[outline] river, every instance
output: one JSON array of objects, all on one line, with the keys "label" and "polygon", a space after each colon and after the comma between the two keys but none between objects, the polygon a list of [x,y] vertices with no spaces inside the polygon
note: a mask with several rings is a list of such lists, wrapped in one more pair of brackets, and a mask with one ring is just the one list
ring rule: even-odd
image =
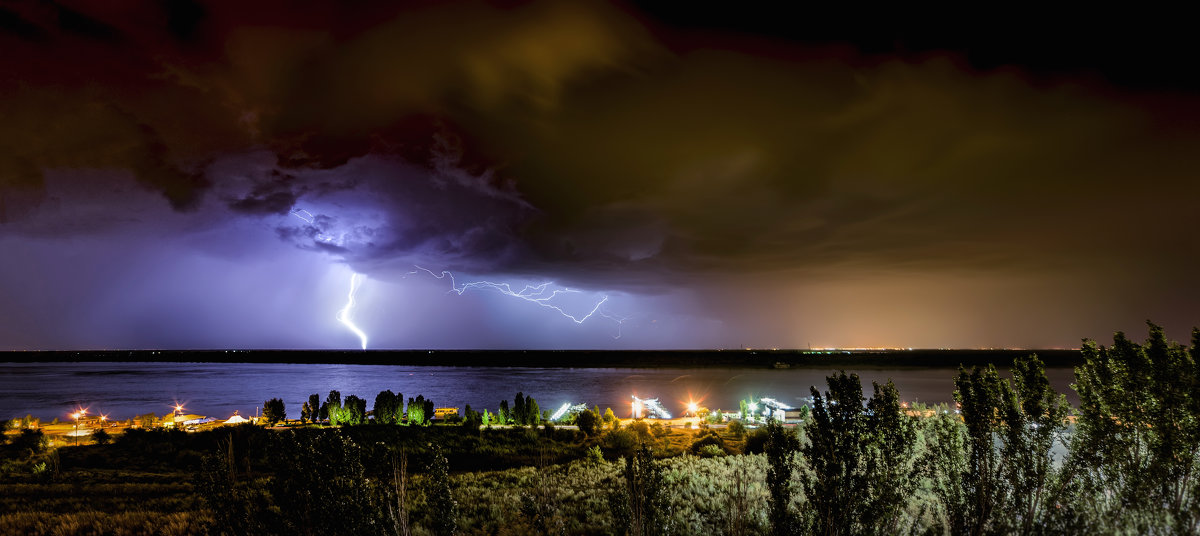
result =
[{"label": "river", "polygon": [[[495,411],[502,399],[512,400],[518,391],[535,398],[543,410],[552,410],[566,402],[613,408],[619,416],[629,416],[631,396],[658,397],[671,412],[680,412],[690,399],[712,409],[736,410],[741,399],[770,397],[799,406],[809,395],[809,386],[824,386],[824,378],[833,371],[822,367],[764,368],[573,368],[461,367],[328,364],[244,363],[38,362],[30,363],[0,363],[0,418],[15,418],[30,414],[39,418],[64,420],[75,407],[87,407],[90,414],[104,413],[112,419],[124,419],[147,413],[168,414],[176,401],[185,405],[186,412],[225,419],[237,411],[252,416],[266,399],[283,398],[289,418],[298,418],[303,401],[316,392],[323,399],[331,389],[366,399],[369,410],[377,393],[389,389],[408,398],[421,394],[439,406],[471,407],[478,411],[487,408]],[[904,401],[929,403],[952,402],[956,369],[948,367],[864,367],[856,370],[869,396],[872,381],[894,380]],[[1053,386],[1077,404],[1075,393],[1068,387],[1074,378],[1070,367],[1051,367],[1046,372]]]}]

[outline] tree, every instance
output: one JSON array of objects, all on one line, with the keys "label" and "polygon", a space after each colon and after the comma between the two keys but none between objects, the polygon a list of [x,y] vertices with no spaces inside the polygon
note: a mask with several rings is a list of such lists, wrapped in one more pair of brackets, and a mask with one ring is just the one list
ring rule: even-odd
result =
[{"label": "tree", "polygon": [[396,395],[390,390],[381,391],[375,398],[373,409],[374,419],[377,424],[396,424]]},{"label": "tree", "polygon": [[928,458],[935,494],[950,532],[958,534],[1031,534],[1041,532],[1079,532],[1070,527],[1071,508],[1063,510],[1062,504],[1071,485],[1066,474],[1056,470],[1052,452],[1055,442],[1061,441],[1066,429],[1067,404],[1064,397],[1054,391],[1045,375],[1043,363],[1034,355],[1015,359],[1012,383],[1000,377],[994,365],[985,368],[975,367],[969,372],[961,367],[957,379],[955,396],[961,412],[962,424],[941,419],[930,428],[931,445]]},{"label": "tree", "polygon": [[342,424],[344,420],[343,410],[340,391],[335,390],[331,390],[327,397],[325,402],[322,407],[321,413],[323,418],[328,418],[330,425],[336,426]]},{"label": "tree", "polygon": [[802,450],[811,470],[804,482],[804,491],[811,505],[812,517],[810,525],[814,534],[851,534],[854,517],[845,513],[858,511],[865,502],[868,483],[862,451],[867,438],[861,384],[857,374],[846,375],[844,371],[827,378],[828,391],[823,396],[816,387],[810,388],[813,401],[812,419],[806,425],[807,443]]},{"label": "tree", "polygon": [[1015,359],[1013,370],[1013,389],[1016,399],[1006,402],[1003,415],[1004,424],[1002,457],[1004,461],[1004,476],[1011,494],[1008,509],[1009,532],[1026,535],[1031,534],[1049,525],[1048,516],[1057,514],[1050,501],[1057,500],[1062,488],[1053,484],[1066,484],[1061,478],[1063,474],[1055,469],[1055,461],[1052,452],[1055,443],[1063,441],[1066,431],[1066,419],[1069,407],[1064,396],[1054,390],[1045,374],[1043,362],[1035,355]]},{"label": "tree", "polygon": [[429,472],[426,481],[426,494],[429,507],[430,523],[435,535],[453,535],[457,530],[458,506],[450,488],[449,463],[440,445],[433,443],[431,447],[431,460]]},{"label": "tree", "polygon": [[392,525],[382,488],[372,474],[368,474],[364,462],[364,449],[337,430],[300,430],[304,433],[287,432],[274,440],[272,448],[278,454],[270,457],[274,478],[269,480],[269,497],[274,501],[283,530],[271,532],[287,534],[377,534],[381,526]]},{"label": "tree", "polygon": [[41,454],[48,446],[48,442],[41,429],[31,428],[23,428],[17,437],[12,438],[10,448],[17,452],[19,457],[32,457]]},{"label": "tree", "polygon": [[973,535],[1001,532],[1010,485],[1003,477],[1003,461],[997,443],[1001,432],[1006,405],[1015,399],[1008,382],[1001,380],[993,364],[984,369],[975,366],[969,373],[962,366],[956,381],[955,399],[961,408],[961,415],[966,428],[967,463],[966,472],[958,476],[963,483],[965,505],[956,508],[964,513],[962,530]]},{"label": "tree", "polygon": [[424,425],[427,419],[425,412],[425,406],[423,396],[419,395],[415,398],[409,398],[408,403],[407,421],[409,425]]},{"label": "tree", "polygon": [[917,424],[916,417],[908,415],[903,408],[898,390],[890,378],[884,386],[873,381],[873,395],[867,403],[866,426],[867,443],[864,453],[867,460],[868,494],[860,521],[867,531],[882,534],[897,534],[903,532],[900,525],[905,518],[905,508],[917,491],[921,470],[917,458]]},{"label": "tree", "polygon": [[263,412],[262,416],[267,425],[271,426],[286,419],[285,405],[282,399],[278,398],[273,398],[263,403]]},{"label": "tree", "polygon": [[780,536],[799,534],[799,522],[795,512],[791,511],[790,505],[793,493],[791,483],[793,473],[797,467],[796,455],[800,448],[800,444],[796,435],[784,429],[780,422],[772,418],[767,422],[765,451],[768,465],[766,480],[769,496],[769,518],[773,534]]},{"label": "tree", "polygon": [[1066,470],[1074,472],[1081,492],[1074,508],[1089,512],[1097,525],[1086,529],[1091,532],[1127,531],[1137,533],[1165,533],[1194,534],[1200,531],[1200,329],[1193,329],[1191,349],[1167,341],[1161,327],[1147,321],[1150,333],[1144,344],[1133,343],[1118,331],[1111,348],[1099,347],[1092,341],[1085,339],[1082,350],[1084,362],[1076,371],[1075,389],[1079,394],[1080,402]]},{"label": "tree", "polygon": [[515,397],[512,412],[513,414],[510,419],[515,425],[524,425],[528,424],[528,416],[526,402],[522,392],[518,392]]},{"label": "tree", "polygon": [[624,485],[612,491],[609,497],[609,503],[619,533],[635,536],[646,536],[670,533],[672,520],[669,510],[669,498],[664,491],[664,477],[662,468],[654,461],[649,447],[644,442],[632,456],[626,457],[623,473]]},{"label": "tree", "polygon": [[314,394],[309,395],[307,403],[309,408],[309,419],[314,423],[327,418],[327,415],[323,415],[321,412],[321,403],[319,395],[314,393]]},{"label": "tree", "polygon": [[749,416],[749,408],[748,404],[746,400],[739,400],[739,412],[741,421],[746,421]]},{"label": "tree", "polygon": [[302,408],[300,415],[300,423],[303,424],[311,420],[313,423],[316,420],[313,415],[313,412],[309,403],[306,399],[303,403]]},{"label": "tree", "polygon": [[811,417],[805,427],[808,442],[802,449],[810,469],[804,478],[804,491],[811,505],[810,530],[816,534],[900,533],[907,503],[916,491],[920,469],[916,459],[916,421],[904,413],[895,384],[890,381],[884,385],[873,383],[873,395],[865,404],[858,375],[841,372],[827,378],[828,391],[823,396],[812,387],[813,403]]},{"label": "tree", "polygon": [[498,424],[503,425],[508,424],[512,421],[512,417],[507,400],[502,400],[497,414],[498,418]]},{"label": "tree", "polygon": [[435,406],[434,402],[430,399],[426,399],[423,401],[424,419],[425,424],[431,423],[433,418],[435,414]]},{"label": "tree", "polygon": [[354,395],[347,395],[344,406],[345,423],[351,425],[361,425],[366,424],[366,401]]},{"label": "tree", "polygon": [[92,439],[95,444],[100,445],[105,445],[109,443],[112,438],[110,434],[106,431],[101,429],[95,431],[92,435]]},{"label": "tree", "polygon": [[483,427],[490,428],[492,423],[493,417],[491,413],[485,408],[482,414],[481,419],[481,423]]},{"label": "tree", "polygon": [[532,427],[537,427],[542,419],[542,414],[536,401],[531,397],[527,397],[525,409],[526,412],[525,423]]},{"label": "tree", "polygon": [[619,425],[619,421],[611,407],[607,407],[604,413],[603,417],[603,421],[607,424],[611,425],[612,429],[616,430]]},{"label": "tree", "polygon": [[941,519],[930,533],[967,534],[970,500],[963,476],[969,471],[967,430],[965,426],[958,416],[943,410],[925,421],[925,432],[928,439],[928,449],[922,463],[931,485]]},{"label": "tree", "polygon": [[579,430],[588,436],[593,436],[596,431],[598,423],[600,419],[598,415],[590,410],[584,410],[575,417],[575,423]]}]

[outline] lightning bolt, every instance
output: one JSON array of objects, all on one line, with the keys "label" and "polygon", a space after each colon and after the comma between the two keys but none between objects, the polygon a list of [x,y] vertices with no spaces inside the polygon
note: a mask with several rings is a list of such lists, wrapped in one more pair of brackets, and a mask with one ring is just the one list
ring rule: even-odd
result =
[{"label": "lightning bolt", "polygon": [[351,281],[347,304],[337,313],[336,319],[359,337],[362,349],[366,351],[368,339],[366,334],[351,321],[350,316],[350,312],[355,305],[355,295],[360,285],[360,274],[352,273]]},{"label": "lightning bolt", "polygon": [[292,209],[290,213],[313,227],[316,231],[315,238],[323,242],[328,243],[333,241],[335,237],[319,232],[322,230],[315,227],[315,216],[308,211],[303,209]]},{"label": "lightning bolt", "polygon": [[487,281],[475,281],[459,285],[456,281],[454,275],[448,271],[437,273],[419,266],[415,266],[418,271],[409,272],[416,275],[420,270],[427,273],[438,279],[444,279],[449,278],[451,285],[450,291],[460,296],[468,290],[473,289],[488,289],[497,291],[504,295],[524,300],[555,311],[562,316],[571,320],[577,324],[581,324],[593,316],[598,316],[612,320],[618,324],[618,334],[615,338],[620,338],[620,326],[627,318],[615,316],[601,311],[601,306],[608,301],[609,297],[604,295],[586,315],[578,316],[567,312],[557,305],[549,302],[561,294],[576,293],[581,292],[571,288],[556,289],[550,289],[551,282],[542,283],[538,285],[527,285],[519,291],[514,290],[510,284]]},{"label": "lightning bolt", "polygon": [[302,209],[294,209],[289,212],[293,215],[309,224],[313,224],[315,218],[309,211]]}]

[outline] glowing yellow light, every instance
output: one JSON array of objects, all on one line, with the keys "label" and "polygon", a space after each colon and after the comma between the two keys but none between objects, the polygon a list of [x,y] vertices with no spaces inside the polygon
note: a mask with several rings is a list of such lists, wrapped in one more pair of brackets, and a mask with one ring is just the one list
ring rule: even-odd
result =
[{"label": "glowing yellow light", "polygon": [[687,405],[687,410],[694,415],[697,413],[698,409],[698,404],[694,402],[689,402]]}]

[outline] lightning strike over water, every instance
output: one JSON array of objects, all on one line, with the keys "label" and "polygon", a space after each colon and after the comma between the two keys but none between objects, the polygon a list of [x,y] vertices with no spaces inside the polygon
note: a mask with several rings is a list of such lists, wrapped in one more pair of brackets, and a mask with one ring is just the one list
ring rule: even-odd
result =
[{"label": "lightning strike over water", "polygon": [[351,278],[351,284],[347,304],[336,314],[336,319],[359,337],[362,349],[366,351],[368,340],[367,335],[359,328],[354,324],[350,318],[350,312],[355,305],[355,295],[360,285],[360,274],[354,273]]},{"label": "lightning strike over water", "polygon": [[[612,315],[601,311],[601,306],[607,302],[609,297],[604,295],[591,309],[587,314],[579,316],[566,312],[562,307],[549,302],[561,294],[578,293],[581,291],[569,288],[557,289],[550,289],[551,282],[542,283],[538,285],[527,285],[519,291],[515,291],[508,283],[499,283],[488,281],[477,281],[465,283],[460,286],[451,272],[443,270],[440,274],[416,265],[417,270],[426,272],[438,279],[449,278],[451,283],[451,292],[461,295],[470,289],[488,289],[497,291],[504,295],[528,301],[553,310],[577,324],[582,324],[593,316],[599,316],[616,322],[618,326],[618,333],[614,338],[619,339],[621,335],[620,327],[628,318]],[[418,274],[416,270],[409,274]]]}]

